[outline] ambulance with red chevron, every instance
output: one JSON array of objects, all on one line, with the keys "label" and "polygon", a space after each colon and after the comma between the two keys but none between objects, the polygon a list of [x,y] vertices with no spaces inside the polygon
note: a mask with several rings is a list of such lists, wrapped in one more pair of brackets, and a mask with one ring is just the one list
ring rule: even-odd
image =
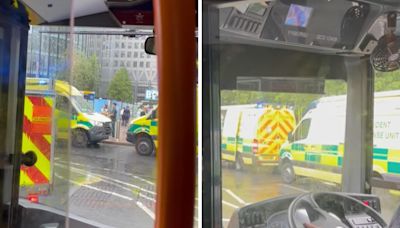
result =
[{"label": "ambulance with red chevron", "polygon": [[24,105],[22,153],[33,153],[36,161],[33,165],[28,167],[24,165],[21,166],[21,174],[20,183],[22,195],[44,195],[48,193],[52,182],[52,165],[54,157],[54,152],[55,142],[68,142],[69,132],[69,127],[71,130],[71,137],[72,145],[78,147],[84,147],[90,144],[94,144],[106,139],[111,135],[111,120],[107,117],[101,114],[93,112],[93,107],[84,98],[81,92],[66,82],[58,80],[54,80],[41,78],[27,78]]},{"label": "ambulance with red chevron", "polygon": [[266,104],[256,104],[251,107],[251,105],[233,106],[224,106],[225,114],[222,130],[222,140],[221,144],[222,160],[234,164],[235,168],[239,170],[248,165],[274,166],[278,165],[279,157],[279,151],[281,146],[286,140],[289,134],[294,128],[296,124],[295,116],[293,110],[285,106]]}]

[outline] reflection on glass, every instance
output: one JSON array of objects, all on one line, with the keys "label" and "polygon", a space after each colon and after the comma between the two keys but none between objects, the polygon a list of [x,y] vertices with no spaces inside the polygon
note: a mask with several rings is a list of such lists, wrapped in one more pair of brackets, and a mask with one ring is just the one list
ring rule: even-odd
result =
[{"label": "reflection on glass", "polygon": [[346,84],[342,81],[327,81],[325,83],[325,95],[298,93],[257,92],[239,90],[229,91],[225,90],[221,91],[221,114],[223,118],[221,133],[222,140],[221,149],[223,165],[222,173],[223,195],[223,222],[226,227],[234,210],[248,204],[283,195],[296,194],[311,191],[340,191],[339,185],[341,180],[341,161],[344,153],[345,111],[345,96],[334,96],[346,93]]},{"label": "reflection on glass", "polygon": [[[38,102],[33,101],[33,107],[41,112],[27,112],[36,114],[48,111],[48,116],[42,115],[34,118],[47,124],[48,135],[43,136],[48,147],[48,161],[45,165],[42,161],[39,168],[50,178],[49,184],[43,186],[44,191],[26,191],[21,197],[64,211],[68,210],[71,215],[88,219],[99,227],[109,226],[116,227],[154,227],[155,211],[155,153],[157,146],[158,123],[156,113],[151,111],[157,104],[158,98],[145,98],[147,90],[157,90],[157,85],[155,57],[148,58],[142,49],[133,50],[137,55],[134,59],[125,54],[122,59],[114,60],[114,52],[126,53],[128,47],[138,46],[145,41],[146,37],[120,39],[121,35],[116,34],[122,29],[86,28],[75,28],[75,31],[84,31],[88,34],[74,34],[74,39],[69,38],[69,31],[62,27],[33,26],[30,33],[30,44],[28,52],[28,74],[30,85],[27,90],[41,90],[33,93],[36,97],[46,95],[44,107],[53,107],[48,110],[42,107],[36,107]],[[129,61],[140,62],[152,67],[135,68],[132,64],[125,67],[108,63]],[[135,141],[126,141],[128,134],[135,135]],[[99,31],[110,33],[107,35],[98,35]],[[120,50],[114,50],[117,43]],[[73,48],[74,54],[68,55]],[[147,153],[141,154],[144,149]],[[39,185],[30,183],[35,187]],[[143,112],[144,117],[140,118]]]},{"label": "reflection on glass", "polygon": [[91,104],[82,96],[84,95],[76,95],[71,97],[71,100],[73,104],[76,108],[78,112],[89,113],[93,113],[94,109],[93,108],[93,104]]}]

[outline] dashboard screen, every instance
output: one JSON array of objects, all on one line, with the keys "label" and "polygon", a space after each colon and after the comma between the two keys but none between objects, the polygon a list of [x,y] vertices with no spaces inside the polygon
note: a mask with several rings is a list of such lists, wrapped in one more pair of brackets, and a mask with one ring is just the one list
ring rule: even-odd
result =
[{"label": "dashboard screen", "polygon": [[368,18],[374,16],[372,12],[376,13],[378,9],[371,5],[365,3],[342,0],[333,1],[329,0],[309,0],[305,1],[293,0],[278,0],[272,4],[260,38],[268,40],[281,41],[296,44],[331,48],[343,50],[349,50],[353,49],[359,37],[360,32]]},{"label": "dashboard screen", "polygon": [[285,24],[291,26],[299,27],[303,27],[303,28],[307,27],[311,14],[313,9],[312,8],[299,5],[295,4],[291,4],[287,15],[286,17]]}]

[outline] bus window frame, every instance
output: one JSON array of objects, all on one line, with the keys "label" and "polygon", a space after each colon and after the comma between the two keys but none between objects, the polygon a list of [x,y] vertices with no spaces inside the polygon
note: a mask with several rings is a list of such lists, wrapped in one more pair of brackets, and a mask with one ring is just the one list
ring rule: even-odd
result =
[{"label": "bus window frame", "polygon": [[[217,46],[224,43],[219,35],[219,9],[211,4],[203,3],[203,130],[203,227],[222,227],[222,199],[221,150],[220,146],[221,138],[220,91],[235,84],[231,73],[240,74],[245,72],[236,72],[239,66],[223,71],[219,67],[226,64],[220,62],[220,57],[229,52],[224,52],[224,49]],[[345,154],[343,160],[360,160],[368,163],[365,168],[354,172],[350,165],[344,165],[341,175],[351,173],[349,177],[345,178],[343,186],[354,181],[359,184],[354,188],[343,188],[342,191],[360,193],[371,193],[371,186],[370,177],[372,173],[372,144],[373,130],[365,134],[353,130],[356,128],[361,129],[369,129],[373,123],[373,84],[374,73],[368,59],[360,57],[331,56],[320,53],[311,53],[304,51],[292,50],[298,57],[310,63],[319,58],[325,58],[321,63],[331,67],[331,71],[323,75],[318,75],[318,71],[312,71],[301,72],[306,75],[315,75],[309,78],[343,79],[351,83],[348,87],[347,105],[357,101],[362,101],[361,105],[351,111],[346,110],[346,138],[345,143],[357,139],[357,146],[346,148],[359,150]],[[270,75],[288,77],[285,69],[273,64],[275,73],[270,71]],[[282,49],[273,54],[273,58],[281,57],[289,51],[277,46],[275,50]],[[253,65],[251,76],[269,76],[267,75],[259,75]],[[301,77],[300,72],[296,72],[290,77]],[[369,115],[362,116],[364,110],[370,110]],[[288,61],[289,65],[296,66],[296,61]],[[270,69],[265,64],[262,69]],[[244,70],[250,68],[246,66],[240,68]],[[260,57],[257,61],[266,61]],[[249,57],[241,55],[241,59]],[[284,72],[279,75],[280,68]],[[284,66],[286,70],[292,67]],[[355,122],[358,117],[361,121]],[[305,58],[310,57],[310,62]],[[225,82],[223,86],[220,81]],[[347,132],[352,129],[351,134]],[[273,53],[275,49],[270,49]],[[357,89],[352,89],[355,85]],[[236,44],[240,47],[241,43]]]}]

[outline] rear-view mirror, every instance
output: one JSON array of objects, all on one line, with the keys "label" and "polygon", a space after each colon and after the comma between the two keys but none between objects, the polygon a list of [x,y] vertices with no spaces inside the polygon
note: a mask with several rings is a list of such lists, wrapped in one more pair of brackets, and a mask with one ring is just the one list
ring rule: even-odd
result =
[{"label": "rear-view mirror", "polygon": [[155,38],[156,37],[148,37],[145,42],[145,52],[148,54],[152,55],[156,55]]}]

